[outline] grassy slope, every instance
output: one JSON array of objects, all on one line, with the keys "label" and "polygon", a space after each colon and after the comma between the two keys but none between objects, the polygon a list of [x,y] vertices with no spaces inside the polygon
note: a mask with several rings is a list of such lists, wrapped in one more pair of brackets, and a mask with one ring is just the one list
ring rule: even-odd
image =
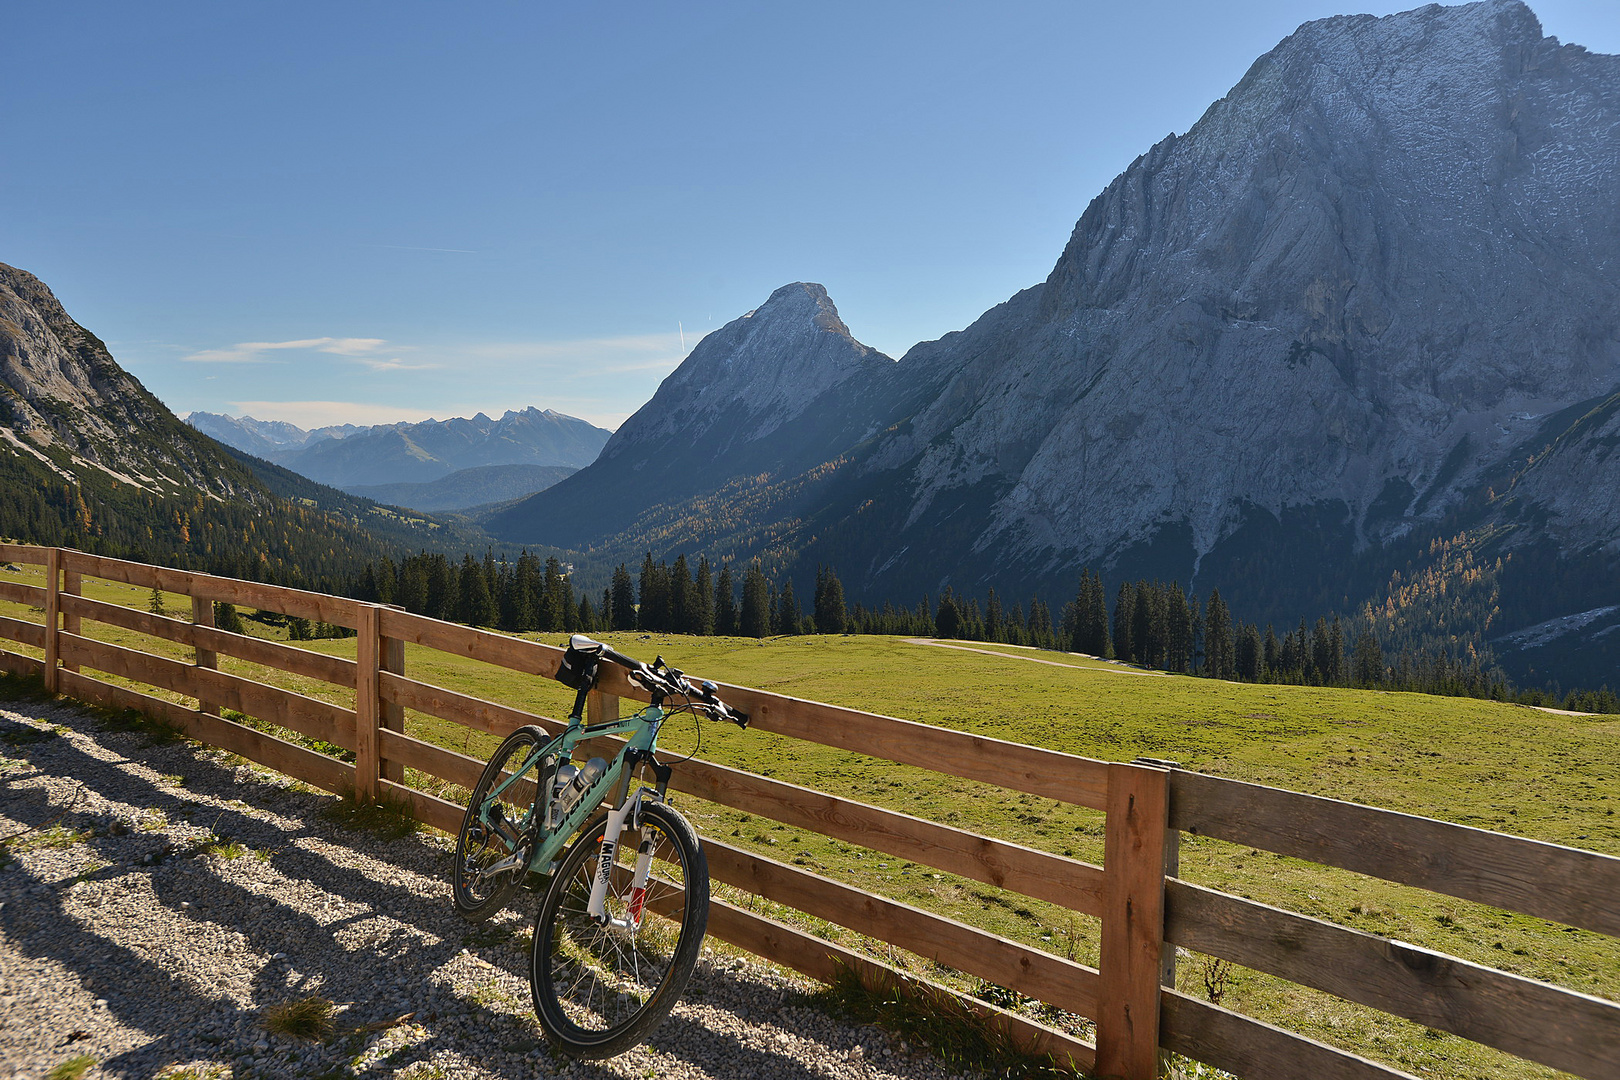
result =
[{"label": "grassy slope", "polygon": [[[658,652],[690,673],[1112,760],[1144,755],[1176,759],[1188,767],[1620,855],[1620,764],[1614,751],[1620,720],[1554,715],[1517,706],[1409,694],[1237,684],[1179,677],[1152,678],[1120,674],[1116,666],[1049,654],[1074,668],[1029,663],[1026,650],[996,649],[1002,656],[916,645],[892,638],[707,639],[619,633],[605,636],[622,650],[647,659]],[[1181,851],[1184,878],[1604,997],[1620,998],[1620,947],[1611,939],[1206,839],[1187,838]],[[706,725],[702,756],[1100,863],[1100,814],[764,734]],[[1083,961],[1096,963],[1094,921],[852,846],[681,798],[700,830]],[[1416,1071],[1459,1077],[1558,1075],[1471,1044],[1251,972],[1239,971],[1225,988],[1224,1004]],[[556,715],[572,697],[555,685],[411,647],[406,662],[413,677]],[[411,717],[412,732],[475,754],[487,753],[494,740],[430,718]],[[147,591],[87,582],[87,594],[143,608]],[[1203,958],[1182,961],[1180,987],[1202,995]],[[672,752],[692,749],[692,727],[677,720],[663,741]],[[279,675],[302,691],[343,702],[344,692]],[[352,656],[354,642],[314,642],[311,647]],[[263,677],[263,672],[221,657],[222,666]],[[108,627],[92,627],[97,636],[126,637]]]}]

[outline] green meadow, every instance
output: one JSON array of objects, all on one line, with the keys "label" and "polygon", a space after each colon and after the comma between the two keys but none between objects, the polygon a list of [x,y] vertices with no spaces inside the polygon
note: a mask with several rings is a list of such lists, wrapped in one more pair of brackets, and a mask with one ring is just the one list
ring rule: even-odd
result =
[{"label": "green meadow", "polygon": [[[951,649],[893,638],[814,636],[757,640],[618,633],[601,637],[641,660],[660,654],[690,674],[1108,760],[1162,757],[1192,769],[1620,855],[1620,717],[1570,716],[1499,703],[1401,693],[1233,683],[1151,673],[1077,656],[974,643]],[[1620,999],[1620,941],[1211,839],[1185,837],[1180,852],[1184,879],[1605,998]],[[701,757],[1100,864],[1103,853],[1100,813],[759,732],[677,718],[665,730],[663,746],[675,756],[697,751]],[[1096,963],[1096,922],[1062,909],[827,838],[676,795],[701,832],[1081,961]],[[1460,1078],[1561,1076],[1474,1044],[1255,972],[1221,968],[1194,954],[1177,962],[1180,989],[1421,1075]],[[557,717],[573,698],[558,684],[408,646],[407,676]],[[406,720],[412,734],[476,755],[486,756],[496,740],[443,721],[412,714]],[[353,693],[220,656],[221,668],[350,706]],[[90,635],[187,659],[190,651],[100,624],[85,624]],[[86,580],[85,594],[145,610],[151,591]],[[879,952],[924,975],[982,992],[987,988],[927,961]],[[352,658],[353,638],[297,644]],[[859,936],[800,916],[801,924],[862,947]],[[285,637],[285,629],[248,622],[254,635]],[[0,603],[0,614],[39,619],[19,605]],[[38,583],[37,567],[4,578]],[[169,610],[190,612],[187,600],[166,597]]]}]

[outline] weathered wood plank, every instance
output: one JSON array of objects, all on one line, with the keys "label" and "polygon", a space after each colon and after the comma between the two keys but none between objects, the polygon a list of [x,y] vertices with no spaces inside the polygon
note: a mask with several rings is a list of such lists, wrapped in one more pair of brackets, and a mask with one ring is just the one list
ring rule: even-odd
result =
[{"label": "weathered wood plank", "polygon": [[331,704],[225,673],[198,668],[176,661],[78,636],[62,635],[64,653],[81,665],[202,700],[206,700],[350,750],[354,749],[354,712]]},{"label": "weathered wood plank", "polygon": [[1102,913],[1103,871],[1099,867],[896,812],[693,758],[676,768],[671,788],[721,804],[1009,890],[1095,916]]},{"label": "weathered wood plank", "polygon": [[0,650],[0,671],[5,671],[16,675],[31,676],[42,675],[44,666],[43,661],[32,657]]},{"label": "weathered wood plank", "polygon": [[24,604],[30,607],[43,609],[45,605],[46,591],[43,587],[25,584],[18,582],[0,580],[0,600]]},{"label": "weathered wood plank", "polygon": [[1167,885],[1168,935],[1175,943],[1421,1023],[1590,1080],[1620,1080],[1620,1004],[1488,968],[1432,951],[1242,899],[1175,880]]},{"label": "weathered wood plank", "polygon": [[394,675],[382,671],[379,675],[379,694],[382,701],[418,711],[503,737],[519,727],[531,724],[557,724],[548,718],[425,683]]},{"label": "weathered wood plank", "polygon": [[798,868],[770,860],[710,838],[703,839],[712,877],[832,922],[1081,1015],[1095,1016],[1098,997],[1097,971],[936,914],[878,896]]},{"label": "weathered wood plank", "polygon": [[1419,1080],[1412,1075],[1171,990],[1161,991],[1161,1042],[1166,1049],[1251,1080]]},{"label": "weathered wood plank", "polygon": [[46,691],[53,694],[59,691],[59,665],[61,642],[59,617],[60,605],[60,549],[52,547],[46,550],[44,625],[46,631],[44,649],[45,653],[43,678]]},{"label": "weathered wood plank", "polygon": [[353,769],[348,764],[230,721],[207,715],[171,702],[107,683],[85,675],[63,671],[63,692],[82,700],[111,708],[129,708],[170,724],[189,737],[226,750],[328,791],[341,792],[353,788]]},{"label": "weathered wood plank", "polygon": [[708,934],[825,983],[834,981],[844,972],[851,972],[871,990],[882,991],[899,984],[927,995],[956,998],[991,1029],[999,1031],[1027,1052],[1048,1054],[1061,1063],[1066,1061],[1074,1074],[1088,1072],[1094,1062],[1094,1047],[1066,1033],[954,993],[937,983],[902,973],[890,966],[767,917],[752,913],[720,899],[711,899]]},{"label": "weathered wood plank", "polygon": [[[58,606],[61,613],[61,627],[66,633],[77,634],[81,633],[80,618],[66,609],[64,605],[66,601],[80,593],[82,588],[82,575],[73,570],[68,570],[63,573],[61,594],[58,598]],[[77,666],[70,663],[64,665],[68,670],[77,671]]]},{"label": "weathered wood plank", "polygon": [[[398,639],[383,637],[381,641],[379,660],[380,670],[402,676],[405,674],[405,661],[404,642]],[[405,730],[404,708],[396,704],[379,700],[379,722],[384,729],[403,734]],[[387,759],[385,754],[381,769],[382,777],[399,784],[404,782],[403,764]]]},{"label": "weathered wood plank", "polygon": [[356,733],[356,799],[365,804],[376,800],[379,791],[378,782],[382,772],[379,742],[380,708],[378,693],[378,678],[380,654],[377,607],[365,605],[359,611],[357,642],[355,715]]},{"label": "weathered wood plank", "polygon": [[[905,720],[729,685],[720,685],[719,697],[750,714],[751,724],[762,730],[1078,805],[1103,810],[1106,796],[1106,762]],[[624,690],[612,685],[609,689],[624,696],[645,697],[639,692],[630,694],[627,679]]]},{"label": "weathered wood plank", "polygon": [[1171,779],[1171,825],[1182,830],[1321,863],[1620,937],[1620,858],[1396,812],[1195,773],[1174,770]]},{"label": "weathered wood plank", "polygon": [[[213,602],[197,597],[191,597],[192,624],[198,628],[212,628],[216,625]],[[205,647],[199,642],[202,635],[198,634],[199,643],[194,646],[195,666],[214,670],[218,668],[217,651]],[[219,715],[219,706],[206,700],[200,700],[199,711],[212,715]],[[66,628],[70,632],[77,633],[77,628]]]},{"label": "weathered wood plank", "polygon": [[41,649],[45,649],[46,627],[42,624],[0,616],[0,636],[24,644]]},{"label": "weathered wood plank", "polygon": [[[475,787],[485,765],[484,761],[406,735],[383,729],[379,734],[380,751],[383,757],[470,790]],[[532,794],[523,798],[532,801]]]},{"label": "weathered wood plank", "polygon": [[71,611],[82,617],[198,648],[203,648],[265,666],[345,687],[354,687],[355,662],[263,639],[155,615],[135,609],[82,597],[63,596],[62,603],[64,613]]},{"label": "weathered wood plank", "polygon": [[1165,769],[1117,762],[1110,765],[1104,860],[1103,916],[1099,960],[1102,990],[1097,1017],[1097,1069],[1100,1074],[1125,1080],[1156,1080],[1159,1070],[1159,999],[1163,944],[1164,852],[1168,811],[1168,775]]},{"label": "weathered wood plank", "polygon": [[33,565],[42,565],[46,558],[45,553],[48,549],[42,546],[10,543],[0,543],[0,561],[10,562]]},{"label": "weathered wood plank", "polygon": [[383,608],[381,614],[381,631],[384,636],[546,678],[554,677],[562,655],[562,649],[497,633],[433,619],[392,608]]},{"label": "weathered wood plank", "polygon": [[257,608],[353,628],[358,618],[359,603],[345,598],[283,587],[108,558],[71,550],[63,550],[63,565],[84,574],[146,588],[154,587],[210,600]]}]

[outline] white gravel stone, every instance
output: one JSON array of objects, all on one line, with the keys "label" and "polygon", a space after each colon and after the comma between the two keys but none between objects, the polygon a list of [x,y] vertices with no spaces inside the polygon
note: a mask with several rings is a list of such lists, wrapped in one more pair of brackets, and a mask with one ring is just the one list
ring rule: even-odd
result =
[{"label": "white gravel stone", "polygon": [[[805,983],[767,965],[705,952],[685,999],[643,1045],[607,1062],[577,1063],[550,1052],[534,1018],[520,936],[527,933],[537,898],[527,892],[489,923],[469,924],[452,911],[447,843],[426,835],[386,841],[334,825],[318,813],[333,800],[193,743],[153,744],[145,735],[112,731],[69,703],[0,702],[0,840],[12,838],[0,860],[0,1077],[39,1077],[70,1057],[88,1054],[97,1064],[86,1077],[158,1077],[185,1070],[198,1077],[590,1078],[941,1080],[958,1074],[875,1029],[853,1026],[804,1004]],[[311,994],[334,1001],[337,1035],[318,1045],[268,1034],[264,1010]]]}]

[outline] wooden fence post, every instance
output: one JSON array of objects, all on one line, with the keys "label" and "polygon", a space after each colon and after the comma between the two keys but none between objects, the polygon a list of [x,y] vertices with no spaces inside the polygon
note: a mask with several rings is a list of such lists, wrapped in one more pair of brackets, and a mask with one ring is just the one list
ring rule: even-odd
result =
[{"label": "wooden fence post", "polygon": [[587,697],[587,722],[593,725],[620,718],[620,700],[617,696],[594,690]]},{"label": "wooden fence post", "polygon": [[[82,593],[82,575],[77,571],[63,570],[62,592],[76,596]],[[77,635],[81,634],[81,618],[78,614],[64,612],[62,616],[62,631],[68,634]],[[62,667],[71,672],[78,673],[80,668],[77,663],[63,662]]]},{"label": "wooden fence post", "polygon": [[356,760],[355,765],[355,796],[358,803],[373,803],[379,795],[380,762],[378,673],[380,665],[380,648],[379,607],[368,604],[360,606],[357,631],[357,665],[355,675]]},{"label": "wooden fence post", "polygon": [[46,691],[52,695],[58,692],[59,681],[57,668],[59,657],[60,643],[58,638],[60,567],[60,549],[52,547],[46,549],[45,574],[45,585],[46,589],[44,618],[46,631],[45,638],[44,683]]},{"label": "wooden fence post", "polygon": [[[192,620],[194,625],[212,627],[216,624],[214,608],[212,601],[193,596],[191,600]],[[195,667],[217,670],[217,652],[194,645]],[[218,704],[199,697],[198,708],[201,713],[217,716],[221,713]]]},{"label": "wooden fence post", "polygon": [[[403,676],[405,671],[404,640],[384,637],[381,641],[379,652],[379,670]],[[400,734],[405,734],[404,707],[391,702],[379,702],[379,722],[381,727]],[[380,768],[380,777],[395,783],[404,784],[404,766],[401,762],[383,759]],[[406,610],[398,605],[383,605],[396,610]]]},{"label": "wooden fence post", "polygon": [[1138,764],[1116,763],[1109,765],[1104,863],[1105,872],[1099,969],[1101,973],[1097,1029],[1096,1077],[1114,1080],[1156,1080],[1159,1068],[1159,1005],[1162,956],[1164,949],[1164,900],[1165,847],[1168,824],[1168,771]]}]

